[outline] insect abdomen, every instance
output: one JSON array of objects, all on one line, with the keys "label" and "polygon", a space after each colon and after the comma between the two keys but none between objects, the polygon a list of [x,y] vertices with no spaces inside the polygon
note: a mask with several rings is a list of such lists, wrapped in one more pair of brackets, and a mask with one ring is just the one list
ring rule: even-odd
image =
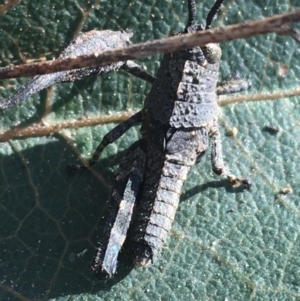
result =
[{"label": "insect abdomen", "polygon": [[144,225],[144,227],[134,227],[133,247],[134,257],[134,263],[139,266],[144,266],[151,262],[154,256],[159,253],[170,231],[176,213],[183,184],[186,179],[190,166],[181,165],[173,162],[171,156],[165,160],[161,173],[158,185],[156,189],[155,197],[152,201],[143,199],[149,194],[146,190],[141,200],[138,212],[138,217],[141,221],[136,220],[137,225]]}]

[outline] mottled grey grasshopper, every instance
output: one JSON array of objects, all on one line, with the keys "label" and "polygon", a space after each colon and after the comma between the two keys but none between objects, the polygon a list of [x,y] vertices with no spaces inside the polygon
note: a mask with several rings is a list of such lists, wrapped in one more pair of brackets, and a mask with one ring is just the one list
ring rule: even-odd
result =
[{"label": "mottled grey grasshopper", "polygon": [[[207,44],[202,46],[191,48],[165,55],[162,61],[156,78],[146,72],[138,65],[130,61],[113,63],[103,67],[94,67],[57,72],[52,74],[36,76],[13,96],[0,104],[0,108],[5,109],[20,103],[33,94],[55,83],[78,80],[90,75],[115,71],[121,68],[136,76],[154,84],[146,99],[143,109],[105,135],[88,164],[90,167],[97,162],[104,148],[124,134],[132,126],[142,123],[141,130],[142,137],[128,149],[120,165],[113,190],[110,208],[98,251],[92,267],[97,274],[105,273],[111,277],[116,271],[118,255],[127,235],[132,242],[133,260],[136,266],[144,266],[153,261],[160,251],[169,233],[177,208],[183,184],[191,167],[197,163],[208,147],[209,139],[212,145],[211,158],[213,171],[227,178],[234,184],[239,183],[250,189],[250,180],[236,178],[224,167],[220,134],[218,127],[218,114],[217,95],[237,92],[249,88],[246,80],[235,80],[217,87],[221,50],[218,44]],[[61,58],[84,54],[88,54],[100,49],[104,50],[128,46],[130,35],[124,32],[102,31],[93,30],[79,36],[60,54]],[[205,27],[195,23],[196,7],[194,0],[188,0],[189,14],[188,20],[184,33],[192,33],[210,28],[213,19],[224,0],[217,0],[207,16]]]},{"label": "mottled grey grasshopper", "polygon": [[[209,44],[165,55],[158,70],[156,79],[149,94],[146,98],[144,108],[126,121],[120,124],[106,135],[97,148],[89,163],[89,167],[97,162],[104,148],[125,133],[132,126],[142,123],[141,130],[141,139],[133,144],[127,151],[119,168],[112,194],[111,203],[106,223],[95,260],[92,267],[97,274],[103,272],[111,276],[115,273],[117,264],[117,257],[127,236],[131,239],[134,265],[144,266],[153,261],[161,249],[169,233],[178,205],[183,184],[191,167],[197,163],[208,147],[209,138],[212,144],[211,158],[213,171],[217,174],[226,177],[234,184],[239,183],[250,189],[250,181],[246,179],[239,179],[230,174],[224,166],[222,154],[221,138],[218,127],[218,115],[217,94],[237,92],[247,88],[247,82],[243,80],[234,81],[217,88],[221,54],[221,50],[218,44]],[[213,19],[224,0],[217,0],[208,15],[206,21],[206,28],[195,23],[196,11],[195,1],[188,0],[189,16],[185,31],[187,33],[208,29]]]}]

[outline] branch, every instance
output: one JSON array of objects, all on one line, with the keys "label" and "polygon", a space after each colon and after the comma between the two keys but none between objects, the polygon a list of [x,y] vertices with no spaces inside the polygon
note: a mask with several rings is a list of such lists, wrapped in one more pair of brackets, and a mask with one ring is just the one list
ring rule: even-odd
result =
[{"label": "branch", "polygon": [[144,43],[141,43],[122,48],[99,52],[88,55],[77,56],[66,58],[61,58],[51,61],[36,63],[26,64],[15,66],[0,68],[0,79],[15,78],[20,77],[31,76],[81,68],[85,67],[100,66],[104,66],[114,62],[138,59],[148,56],[163,53],[168,53],[210,43],[216,43],[255,36],[274,32],[283,35],[288,35],[300,42],[300,36],[299,32],[287,26],[288,24],[300,21],[300,10],[288,13],[280,14],[260,20],[237,24],[221,28],[207,30],[198,32],[191,34],[184,34]]},{"label": "branch", "polygon": [[21,0],[9,0],[8,2],[0,6],[0,15],[2,15],[6,13],[9,9],[18,4]]}]

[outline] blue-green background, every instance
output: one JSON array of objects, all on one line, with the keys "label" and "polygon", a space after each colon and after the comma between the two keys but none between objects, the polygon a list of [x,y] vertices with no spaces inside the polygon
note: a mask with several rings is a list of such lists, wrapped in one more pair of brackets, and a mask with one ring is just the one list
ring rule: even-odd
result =
[{"label": "blue-green background", "polygon": [[[96,279],[90,269],[109,200],[109,187],[113,184],[114,173],[126,148],[139,137],[138,128],[130,130],[127,134],[105,150],[99,164],[91,171],[69,175],[66,170],[66,164],[80,162],[79,153],[84,159],[89,157],[103,136],[114,124],[64,130],[61,134],[2,142],[0,148],[0,300],[130,300],[134,301],[171,300],[300,300],[300,187],[300,139],[300,97],[294,97],[271,102],[250,102],[223,107],[220,121],[225,159],[232,172],[252,178],[253,186],[250,192],[242,192],[231,189],[211,172],[209,153],[192,170],[186,183],[172,231],[160,258],[154,265],[144,269],[131,269],[128,247],[121,253],[117,276],[112,280],[103,283]],[[0,57],[2,66],[53,58],[81,31],[108,29],[134,31],[133,42],[140,42],[162,37],[182,29],[187,18],[187,4],[181,1],[149,0],[138,1],[120,0],[113,1],[53,0],[24,1],[0,17]],[[43,119],[48,124],[140,109],[151,86],[122,72],[69,84],[60,84],[31,98],[21,105],[1,113],[1,133],[19,124],[26,126]],[[247,94],[273,92],[293,90],[299,86],[300,45],[290,38],[270,35],[222,44],[223,60],[220,77],[222,81],[238,74],[251,80],[253,86]],[[299,4],[297,0],[236,0],[227,0],[213,26],[220,26],[262,18],[278,13],[294,10]],[[0,97],[4,100],[29,79],[6,80],[0,83]],[[139,61],[154,75],[159,64],[159,56]],[[201,21],[212,5],[212,1],[197,1],[198,16]],[[262,130],[266,123],[279,127],[279,134],[272,135]],[[276,192],[285,187],[292,187],[293,194],[281,195]],[[225,132],[234,127],[239,130],[235,137],[228,136]]]}]

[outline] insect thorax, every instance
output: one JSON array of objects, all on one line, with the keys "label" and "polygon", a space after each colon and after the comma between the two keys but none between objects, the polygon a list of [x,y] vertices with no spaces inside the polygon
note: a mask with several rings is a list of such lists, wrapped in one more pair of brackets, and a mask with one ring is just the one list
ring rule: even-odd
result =
[{"label": "insect thorax", "polygon": [[198,47],[178,52],[165,55],[157,74],[157,79],[152,88],[146,100],[145,109],[155,119],[165,125],[169,125],[176,128],[183,127],[187,128],[204,126],[209,122],[217,118],[218,112],[216,89],[221,51],[217,44],[209,44],[203,47]]}]

